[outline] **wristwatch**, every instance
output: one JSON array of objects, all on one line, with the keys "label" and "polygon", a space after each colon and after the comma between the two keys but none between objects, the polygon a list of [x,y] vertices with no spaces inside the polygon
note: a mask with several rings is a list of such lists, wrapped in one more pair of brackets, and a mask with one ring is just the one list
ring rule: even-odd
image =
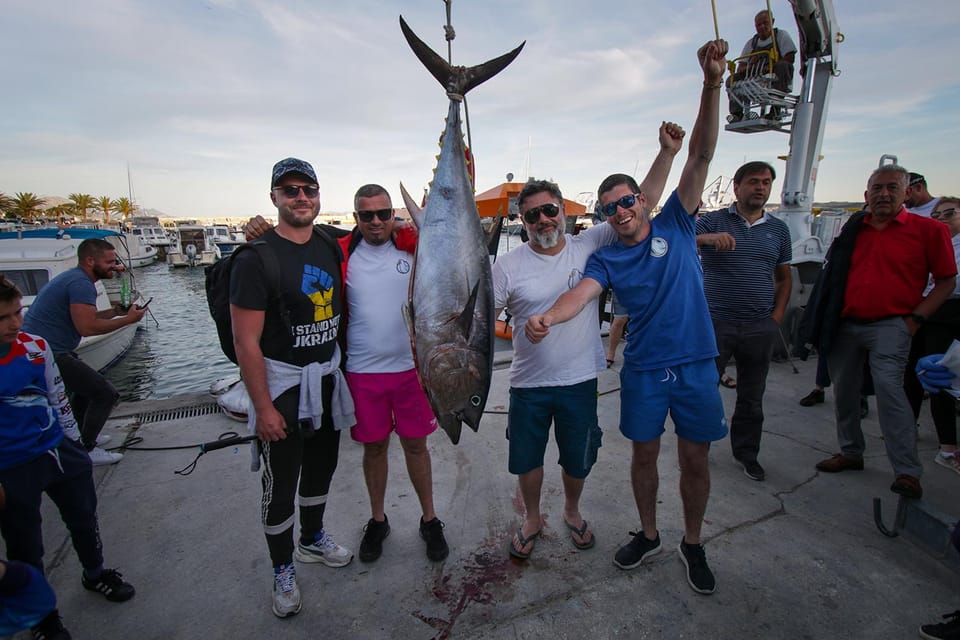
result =
[{"label": "wristwatch", "polygon": [[906,316],[914,321],[917,325],[921,325],[925,323],[926,317],[920,314],[915,313],[911,313]]}]

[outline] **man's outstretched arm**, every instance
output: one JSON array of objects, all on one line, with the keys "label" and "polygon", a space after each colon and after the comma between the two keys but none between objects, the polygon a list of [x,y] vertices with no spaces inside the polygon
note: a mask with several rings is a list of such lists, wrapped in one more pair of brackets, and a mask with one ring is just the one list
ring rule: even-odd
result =
[{"label": "man's outstretched arm", "polygon": [[699,63],[703,71],[703,86],[698,114],[692,131],[688,149],[688,158],[683,170],[677,190],[681,202],[687,212],[694,212],[699,205],[703,189],[706,183],[707,174],[716,146],[719,130],[719,100],[726,63],[725,57],[728,49],[727,42],[721,39],[706,43],[697,52]]},{"label": "man's outstretched arm", "polygon": [[576,316],[592,300],[599,297],[603,290],[599,283],[591,278],[585,277],[574,288],[569,290],[559,297],[555,303],[547,312],[529,317],[524,329],[526,337],[534,344],[541,342],[549,333],[550,326],[565,322]]},{"label": "man's outstretched arm", "polygon": [[646,208],[649,212],[654,209],[662,195],[665,183],[669,175],[676,155],[680,151],[685,133],[684,129],[675,123],[663,121],[660,127],[659,132],[660,151],[653,161],[647,174],[639,185],[641,191],[646,197]]}]

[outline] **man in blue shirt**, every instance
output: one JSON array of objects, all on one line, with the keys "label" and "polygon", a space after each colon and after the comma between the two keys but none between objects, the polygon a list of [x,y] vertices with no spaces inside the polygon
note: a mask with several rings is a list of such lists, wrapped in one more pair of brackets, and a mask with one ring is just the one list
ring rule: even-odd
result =
[{"label": "man in blue shirt", "polygon": [[775,175],[773,167],[762,161],[747,162],[737,170],[733,179],[736,202],[727,209],[706,213],[696,223],[697,243],[700,248],[704,273],[704,287],[716,336],[719,354],[717,361],[720,374],[732,356],[737,367],[736,407],[730,422],[730,437],[733,455],[748,477],[757,481],[765,480],[765,471],[757,460],[763,425],[763,395],[772,352],[791,292],[791,266],[792,254],[790,232],[786,223],[765,213],[764,206],[769,198]]},{"label": "man in blue shirt", "polygon": [[78,250],[78,266],[57,276],[43,287],[31,306],[23,324],[24,331],[44,337],[50,344],[65,385],[69,393],[80,431],[81,441],[94,465],[114,464],[123,457],[121,453],[109,452],[97,446],[101,431],[118,397],[116,390],[105,377],[80,360],[75,351],[82,337],[106,334],[127,325],[139,322],[146,313],[146,308],[131,307],[121,316],[116,309],[96,310],[97,292],[95,284],[99,279],[111,279],[119,269],[114,246],[101,238],[89,238],[80,243]]},{"label": "man in blue shirt", "polygon": [[571,319],[610,285],[628,313],[631,338],[624,351],[624,366],[621,372],[621,432],[633,442],[631,477],[642,529],[615,554],[614,565],[631,570],[662,549],[656,522],[658,478],[657,463],[666,414],[669,410],[677,431],[685,530],[678,555],[686,567],[688,584],[698,593],[712,594],[717,583],[707,564],[700,537],[710,486],[708,459],[709,444],[727,434],[717,382],[715,338],[702,285],[702,273],[696,248],[694,218],[716,144],[719,126],[719,97],[728,44],[720,39],[702,46],[697,53],[703,72],[703,87],[697,119],[691,134],[688,158],[677,188],[657,217],[651,220],[645,212],[646,200],[632,176],[617,173],[606,178],[598,188],[598,198],[608,221],[620,235],[617,243],[599,250],[589,259],[581,283],[561,296],[546,313],[529,317],[524,331],[531,342],[540,343],[554,325]]}]

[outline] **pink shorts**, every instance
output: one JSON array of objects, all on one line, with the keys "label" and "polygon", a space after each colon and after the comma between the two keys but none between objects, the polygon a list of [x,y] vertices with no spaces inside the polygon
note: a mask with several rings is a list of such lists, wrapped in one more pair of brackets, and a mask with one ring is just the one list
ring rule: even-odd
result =
[{"label": "pink shorts", "polygon": [[356,442],[367,443],[385,440],[394,429],[400,437],[411,439],[423,438],[437,430],[437,422],[427,398],[419,382],[415,368],[401,373],[346,373],[346,378],[354,401],[357,423],[351,430],[351,436]]}]

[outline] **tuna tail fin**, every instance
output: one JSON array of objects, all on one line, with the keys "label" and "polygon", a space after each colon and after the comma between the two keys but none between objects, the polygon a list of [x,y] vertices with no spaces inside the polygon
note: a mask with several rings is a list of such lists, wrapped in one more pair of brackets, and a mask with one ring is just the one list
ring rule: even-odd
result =
[{"label": "tuna tail fin", "polygon": [[525,41],[516,48],[508,53],[473,67],[455,67],[451,65],[416,36],[400,15],[400,26],[406,40],[416,56],[448,92],[464,95],[470,90],[499,73],[515,59],[525,45]]},{"label": "tuna tail fin", "polygon": [[407,209],[418,230],[423,228],[423,211],[406,190],[401,181],[400,186],[402,198]]}]

